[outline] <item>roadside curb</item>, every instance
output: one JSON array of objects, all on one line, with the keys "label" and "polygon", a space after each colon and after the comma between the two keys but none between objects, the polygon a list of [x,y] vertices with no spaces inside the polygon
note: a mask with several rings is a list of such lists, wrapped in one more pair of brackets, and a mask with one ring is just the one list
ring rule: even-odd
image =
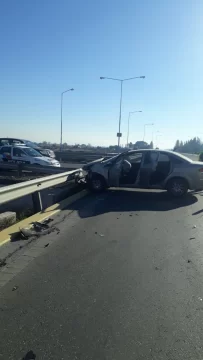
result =
[{"label": "roadside curb", "polygon": [[69,205],[82,198],[86,196],[89,192],[87,190],[83,190],[59,202],[52,205],[44,210],[33,215],[9,227],[5,229],[0,232],[0,247],[9,242],[13,242],[11,241],[20,233],[20,229],[26,227],[28,228],[31,227],[33,222],[41,222],[46,219],[58,213],[62,210]]}]

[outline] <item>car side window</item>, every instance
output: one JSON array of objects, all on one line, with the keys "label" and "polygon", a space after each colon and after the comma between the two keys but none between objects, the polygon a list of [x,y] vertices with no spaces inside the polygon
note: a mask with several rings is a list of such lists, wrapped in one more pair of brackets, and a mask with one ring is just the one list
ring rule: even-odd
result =
[{"label": "car side window", "polygon": [[173,164],[179,165],[184,163],[185,162],[177,157],[173,156],[171,156],[171,160]]},{"label": "car side window", "polygon": [[124,157],[124,160],[126,160],[130,162],[132,164],[137,164],[141,163],[143,155],[143,153],[131,153],[133,154],[129,154]]},{"label": "car side window", "polygon": [[25,156],[25,153],[19,148],[13,148],[13,156],[21,157]]},{"label": "car side window", "polygon": [[0,146],[2,146],[9,145],[9,144],[8,140],[4,139],[1,139],[0,142]]},{"label": "car side window", "polygon": [[148,151],[145,155],[144,162],[143,166],[144,165],[152,164],[157,162],[159,156],[159,152],[155,152],[151,151],[149,153]]},{"label": "car side window", "polygon": [[3,146],[0,151],[1,154],[8,153],[6,154],[11,154],[11,148],[6,146]]},{"label": "car side window", "polygon": [[166,154],[160,153],[158,161],[159,163],[164,162],[170,162],[170,159],[168,155]]}]

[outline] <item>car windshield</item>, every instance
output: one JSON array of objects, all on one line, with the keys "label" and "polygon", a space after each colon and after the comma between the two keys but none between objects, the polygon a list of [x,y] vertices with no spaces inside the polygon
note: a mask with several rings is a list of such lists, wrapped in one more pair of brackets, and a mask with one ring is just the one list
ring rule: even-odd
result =
[{"label": "car windshield", "polygon": [[39,146],[35,143],[28,140],[23,140],[26,145],[33,148],[34,147],[35,148]]},{"label": "car windshield", "polygon": [[32,148],[25,148],[23,149],[25,153],[29,156],[34,157],[42,157],[42,156],[39,152]]}]

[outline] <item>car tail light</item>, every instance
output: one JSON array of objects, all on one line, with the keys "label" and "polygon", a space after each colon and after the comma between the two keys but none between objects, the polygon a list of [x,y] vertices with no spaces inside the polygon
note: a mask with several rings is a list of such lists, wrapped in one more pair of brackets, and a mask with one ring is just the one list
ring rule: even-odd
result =
[{"label": "car tail light", "polygon": [[199,171],[201,173],[203,173],[203,168],[200,168]]}]

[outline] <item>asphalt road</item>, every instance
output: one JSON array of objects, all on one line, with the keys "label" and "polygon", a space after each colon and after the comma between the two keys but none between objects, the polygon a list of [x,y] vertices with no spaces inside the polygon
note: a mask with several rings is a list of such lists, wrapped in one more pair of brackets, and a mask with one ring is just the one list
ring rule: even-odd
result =
[{"label": "asphalt road", "polygon": [[197,196],[189,194],[185,199],[172,200],[163,192],[110,190],[97,197],[92,196],[81,200],[62,212],[55,220],[58,230],[37,240],[23,253],[19,252],[11,261],[10,266],[1,269],[0,282],[2,274],[22,267],[22,271],[0,289],[0,359],[12,360],[33,359],[25,356],[31,350],[36,356],[36,360],[75,360],[133,360],[138,359],[153,360],[203,360],[203,226],[202,222],[203,210],[203,193]]}]

